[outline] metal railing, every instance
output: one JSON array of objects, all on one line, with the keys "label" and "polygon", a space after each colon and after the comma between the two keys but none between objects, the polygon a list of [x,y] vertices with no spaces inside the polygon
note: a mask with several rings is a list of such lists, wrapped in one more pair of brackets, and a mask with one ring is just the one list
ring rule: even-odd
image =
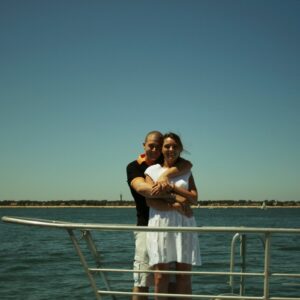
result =
[{"label": "metal railing", "polygon": [[[242,273],[246,271],[246,267],[247,265],[246,261],[247,255],[247,235],[243,233],[235,233],[233,237],[231,243],[230,264],[230,272],[233,272],[235,267],[235,251],[236,245],[239,240],[240,244],[240,252],[241,262],[240,266],[241,270]],[[240,288],[239,286],[240,291],[239,295],[244,295],[245,291],[245,276],[241,276],[240,281]],[[231,288],[231,292],[233,295],[234,291],[234,276],[230,274],[229,281],[229,285]],[[262,245],[262,249],[265,250],[265,241],[263,237],[264,236],[259,235],[255,236],[261,241]]]},{"label": "metal railing", "polygon": [[[270,271],[270,262],[271,240],[272,235],[277,234],[300,234],[300,229],[286,228],[267,228],[245,227],[163,227],[157,228],[143,226],[123,225],[98,224],[90,223],[78,223],[37,219],[4,216],[1,220],[5,222],[24,225],[63,229],[67,231],[84,269],[87,275],[97,300],[102,300],[105,295],[110,295],[113,300],[118,296],[127,296],[128,300],[131,295],[150,296],[159,296],[171,298],[200,299],[219,300],[223,299],[250,300],[300,300],[300,297],[290,297],[270,296],[270,278],[274,277],[291,278],[300,278],[300,273],[274,273]],[[233,290],[233,279],[235,275],[241,278],[239,295],[233,294],[214,295],[194,294],[191,295],[177,294],[137,293],[112,290],[106,277],[105,272],[131,273],[146,272],[129,269],[102,268],[99,253],[91,234],[92,230],[103,231],[165,231],[211,233],[234,233],[231,246],[231,259],[229,272],[218,272],[196,271],[185,272],[171,271],[161,271],[147,270],[148,274],[157,272],[175,274],[185,274],[203,276],[211,275],[218,276],[230,276],[229,284]],[[248,234],[259,234],[263,244],[264,258],[264,263],[263,272],[245,272],[245,243],[242,242]],[[263,277],[263,292],[262,296],[250,296],[244,295],[244,277]],[[95,262],[96,267],[89,267],[87,260],[74,231],[80,231]],[[240,272],[234,272],[235,259],[234,250],[238,238],[240,238],[241,244],[242,267]],[[95,277],[96,273],[100,275],[105,287],[105,290],[98,289]]]}]

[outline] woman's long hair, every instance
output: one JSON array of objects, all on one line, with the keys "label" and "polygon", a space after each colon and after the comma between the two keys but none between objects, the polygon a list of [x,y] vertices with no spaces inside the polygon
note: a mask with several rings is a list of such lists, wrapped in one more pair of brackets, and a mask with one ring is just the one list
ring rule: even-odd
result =
[{"label": "woman's long hair", "polygon": [[175,140],[175,141],[179,146],[181,150],[181,152],[184,150],[182,142],[179,136],[179,135],[176,134],[172,132],[171,132],[164,134],[163,139],[164,140],[168,138],[170,138],[174,140]]}]

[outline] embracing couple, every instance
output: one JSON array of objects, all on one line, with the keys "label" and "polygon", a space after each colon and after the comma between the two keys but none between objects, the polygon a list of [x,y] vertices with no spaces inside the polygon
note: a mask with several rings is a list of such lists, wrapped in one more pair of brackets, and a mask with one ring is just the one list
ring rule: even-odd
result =
[{"label": "embracing couple", "polygon": [[[162,134],[158,131],[152,131],[147,134],[143,143],[144,153],[127,165],[127,180],[136,205],[137,217],[137,226],[164,227],[195,227],[196,223],[190,206],[197,204],[198,192],[191,171],[192,164],[179,156],[184,149],[180,137],[174,133]],[[135,235],[135,253],[133,269],[139,271],[151,269],[159,271],[163,270],[190,271],[193,265],[201,265],[199,242],[197,233],[189,232],[149,232],[137,231]],[[154,273],[154,292],[166,294],[192,294],[191,276],[183,273],[172,275],[165,273]],[[149,273],[134,273],[134,285],[133,292],[148,292],[150,283]],[[134,295],[132,300],[145,300],[147,296]],[[155,299],[168,299],[162,296]]]}]

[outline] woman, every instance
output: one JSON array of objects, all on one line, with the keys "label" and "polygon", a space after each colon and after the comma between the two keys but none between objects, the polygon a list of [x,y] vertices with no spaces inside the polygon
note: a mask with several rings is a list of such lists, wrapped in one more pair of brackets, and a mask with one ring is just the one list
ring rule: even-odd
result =
[{"label": "woman", "polygon": [[[190,271],[193,265],[201,265],[200,251],[198,237],[197,233],[187,232],[148,232],[147,239],[147,245],[151,267],[156,270],[166,270],[173,269],[174,261],[176,266],[176,271]],[[173,133],[164,134],[162,152],[164,159],[164,163],[153,165],[146,169],[145,173],[147,182],[154,184],[165,170],[174,166],[180,155],[183,150],[183,146],[179,136]],[[181,227],[195,227],[196,224],[194,216],[188,217],[175,210],[162,211],[155,208],[155,199],[147,199],[147,203],[150,208],[150,213],[148,227],[159,227],[176,226]],[[197,204],[197,191],[193,177],[190,171],[177,177],[172,178],[171,185],[172,189],[172,193],[179,195],[178,200],[180,205],[186,205]],[[176,274],[176,293],[181,294],[191,294],[191,276],[184,274]],[[155,273],[154,277],[155,289],[155,293],[168,293],[169,274]],[[163,296],[155,299],[165,299]]]}]

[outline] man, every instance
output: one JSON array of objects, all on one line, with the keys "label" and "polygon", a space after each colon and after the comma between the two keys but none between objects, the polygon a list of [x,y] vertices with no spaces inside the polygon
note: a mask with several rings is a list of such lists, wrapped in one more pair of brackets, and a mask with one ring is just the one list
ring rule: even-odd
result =
[{"label": "man", "polygon": [[[190,162],[183,159],[181,159],[177,165],[163,174],[165,178],[161,178],[160,183],[153,186],[146,183],[144,173],[148,166],[161,162],[161,151],[163,136],[159,131],[151,131],[146,136],[143,145],[144,149],[144,153],[138,157],[138,159],[128,164],[127,169],[127,180],[133,197],[135,202],[137,214],[137,226],[147,226],[149,217],[149,207],[147,206],[145,197],[153,197],[154,192],[155,190],[155,198],[157,198],[157,192],[161,198],[155,201],[158,209],[163,210],[178,209],[178,206],[170,204],[166,199],[172,198],[170,192],[172,188],[168,183],[168,177],[176,176],[189,170],[192,166]],[[146,232],[139,231],[135,233],[135,253],[133,270],[146,270],[149,268],[148,263],[148,255],[146,247]],[[147,279],[148,275],[147,273],[134,273],[134,283],[133,292],[147,292],[149,291]],[[145,300],[149,298],[146,296],[133,296],[131,300]]]}]

